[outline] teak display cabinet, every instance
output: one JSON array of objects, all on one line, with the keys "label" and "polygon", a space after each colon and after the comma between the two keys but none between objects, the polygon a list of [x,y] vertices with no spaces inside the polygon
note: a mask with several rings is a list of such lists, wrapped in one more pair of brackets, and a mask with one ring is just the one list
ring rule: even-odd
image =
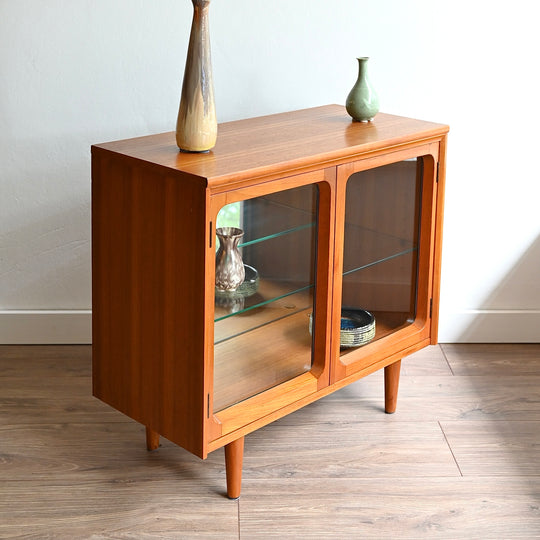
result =
[{"label": "teak display cabinet", "polygon": [[[335,105],[221,124],[216,148],[208,154],[178,153],[173,132],[92,146],[93,352],[93,395],[146,426],[148,449],[158,448],[160,434],[201,458],[224,445],[225,449],[228,497],[239,497],[245,435],[378,369],[385,368],[385,411],[395,411],[401,358],[437,340],[437,331],[445,153],[448,126],[382,114],[368,124],[352,122],[341,106]],[[215,290],[216,227],[235,226],[245,231],[239,248],[250,277],[235,293]],[[375,335],[366,344],[346,348],[341,346],[341,320],[366,310],[375,317]]]}]

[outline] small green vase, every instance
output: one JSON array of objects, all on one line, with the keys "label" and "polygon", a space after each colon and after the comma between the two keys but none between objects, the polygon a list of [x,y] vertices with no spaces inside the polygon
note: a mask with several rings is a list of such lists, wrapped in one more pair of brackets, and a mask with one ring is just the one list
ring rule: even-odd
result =
[{"label": "small green vase", "polygon": [[358,57],[359,68],[358,77],[356,82],[349,94],[346,101],[346,109],[348,113],[354,121],[365,122],[372,121],[379,110],[379,99],[369,79],[367,66],[369,57]]}]

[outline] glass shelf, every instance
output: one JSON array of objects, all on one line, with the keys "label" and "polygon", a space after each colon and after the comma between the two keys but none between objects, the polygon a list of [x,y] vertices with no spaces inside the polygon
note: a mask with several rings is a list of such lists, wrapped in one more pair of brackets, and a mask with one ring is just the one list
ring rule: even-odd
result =
[{"label": "glass shelf", "polygon": [[284,230],[265,236],[246,241],[239,244],[239,248],[246,247],[257,243],[262,242],[283,236],[287,235],[307,229],[315,227],[316,223],[312,222],[289,229]]},{"label": "glass shelf", "polygon": [[370,265],[344,275],[342,285],[342,308],[356,308],[365,309],[371,312],[392,312],[407,313],[414,317],[416,290],[416,274],[417,250],[413,250],[394,257],[390,257],[375,265]]},{"label": "glass shelf", "polygon": [[403,229],[399,230],[400,236],[375,230],[358,224],[346,223],[345,228],[346,247],[344,254],[343,273],[347,274],[366,267],[383,262],[388,259],[413,251],[417,249],[415,229],[414,224],[408,223],[408,227],[403,226]]},{"label": "glass shelf", "polygon": [[351,269],[343,273],[343,276],[345,276],[353,273],[385,262],[398,257],[412,253],[417,251],[417,247],[414,247],[388,256],[382,259],[376,260],[356,268]]},{"label": "glass shelf", "polygon": [[[227,312],[223,314],[223,312],[228,310],[222,306],[227,303],[227,299],[222,298],[216,300],[215,315],[214,322],[218,322],[230,317],[242,315],[249,311],[257,309],[272,303],[303,292],[311,289],[315,286],[312,284],[293,290],[285,292],[276,296],[268,298],[264,298],[264,295],[259,292],[255,293],[253,296],[242,299],[232,299],[233,304],[237,300],[244,300],[244,306],[233,312]],[[239,301],[236,305],[240,303]]]},{"label": "glass shelf", "polygon": [[265,280],[261,280],[258,292],[244,301],[249,305],[233,313],[228,313],[226,308],[219,306],[215,306],[215,343],[225,341],[251,329],[259,327],[297,312],[306,309],[312,305],[313,289],[313,284],[295,289],[293,284],[287,284]]},{"label": "glass shelf", "polygon": [[270,197],[261,197],[229,204],[223,207],[217,216],[216,228],[224,226],[232,226],[242,228],[244,233],[240,248],[306,229],[314,228],[316,224],[312,198],[306,197],[300,198],[299,193],[307,191],[301,187],[281,193],[286,193],[289,200],[280,193],[274,194]]}]

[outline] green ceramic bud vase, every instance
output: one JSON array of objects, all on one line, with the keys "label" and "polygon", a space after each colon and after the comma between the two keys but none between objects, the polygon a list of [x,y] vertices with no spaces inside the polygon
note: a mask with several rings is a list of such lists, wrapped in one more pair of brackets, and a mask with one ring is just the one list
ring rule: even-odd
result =
[{"label": "green ceramic bud vase", "polygon": [[185,69],[180,103],[176,128],[176,141],[180,150],[190,152],[206,152],[215,146],[217,135],[217,122],[215,108],[210,47],[208,15],[210,0],[192,0],[194,11]]},{"label": "green ceramic bud vase", "polygon": [[356,82],[349,94],[346,101],[346,109],[348,113],[354,121],[365,122],[372,121],[379,110],[379,99],[369,79],[367,66],[369,57],[358,57],[359,68],[358,77]]}]

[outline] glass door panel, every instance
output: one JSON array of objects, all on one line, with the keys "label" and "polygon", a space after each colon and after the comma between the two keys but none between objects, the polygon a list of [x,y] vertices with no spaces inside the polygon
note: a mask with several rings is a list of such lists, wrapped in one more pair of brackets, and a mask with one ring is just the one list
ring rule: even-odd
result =
[{"label": "glass door panel", "polygon": [[312,363],[312,338],[309,332],[309,314],[313,313],[318,213],[318,189],[316,185],[308,185],[227,205],[218,214],[217,227],[225,226],[241,228],[244,232],[239,247],[245,270],[245,281],[234,291],[215,291],[214,343],[214,413],[310,370]]},{"label": "glass door panel", "polygon": [[[357,347],[384,336],[413,322],[416,314],[419,226],[422,179],[422,158],[416,158],[353,174],[347,181],[346,197],[342,294],[342,344],[341,353],[342,357]],[[353,347],[348,347],[347,337],[352,333],[358,334]]]}]

